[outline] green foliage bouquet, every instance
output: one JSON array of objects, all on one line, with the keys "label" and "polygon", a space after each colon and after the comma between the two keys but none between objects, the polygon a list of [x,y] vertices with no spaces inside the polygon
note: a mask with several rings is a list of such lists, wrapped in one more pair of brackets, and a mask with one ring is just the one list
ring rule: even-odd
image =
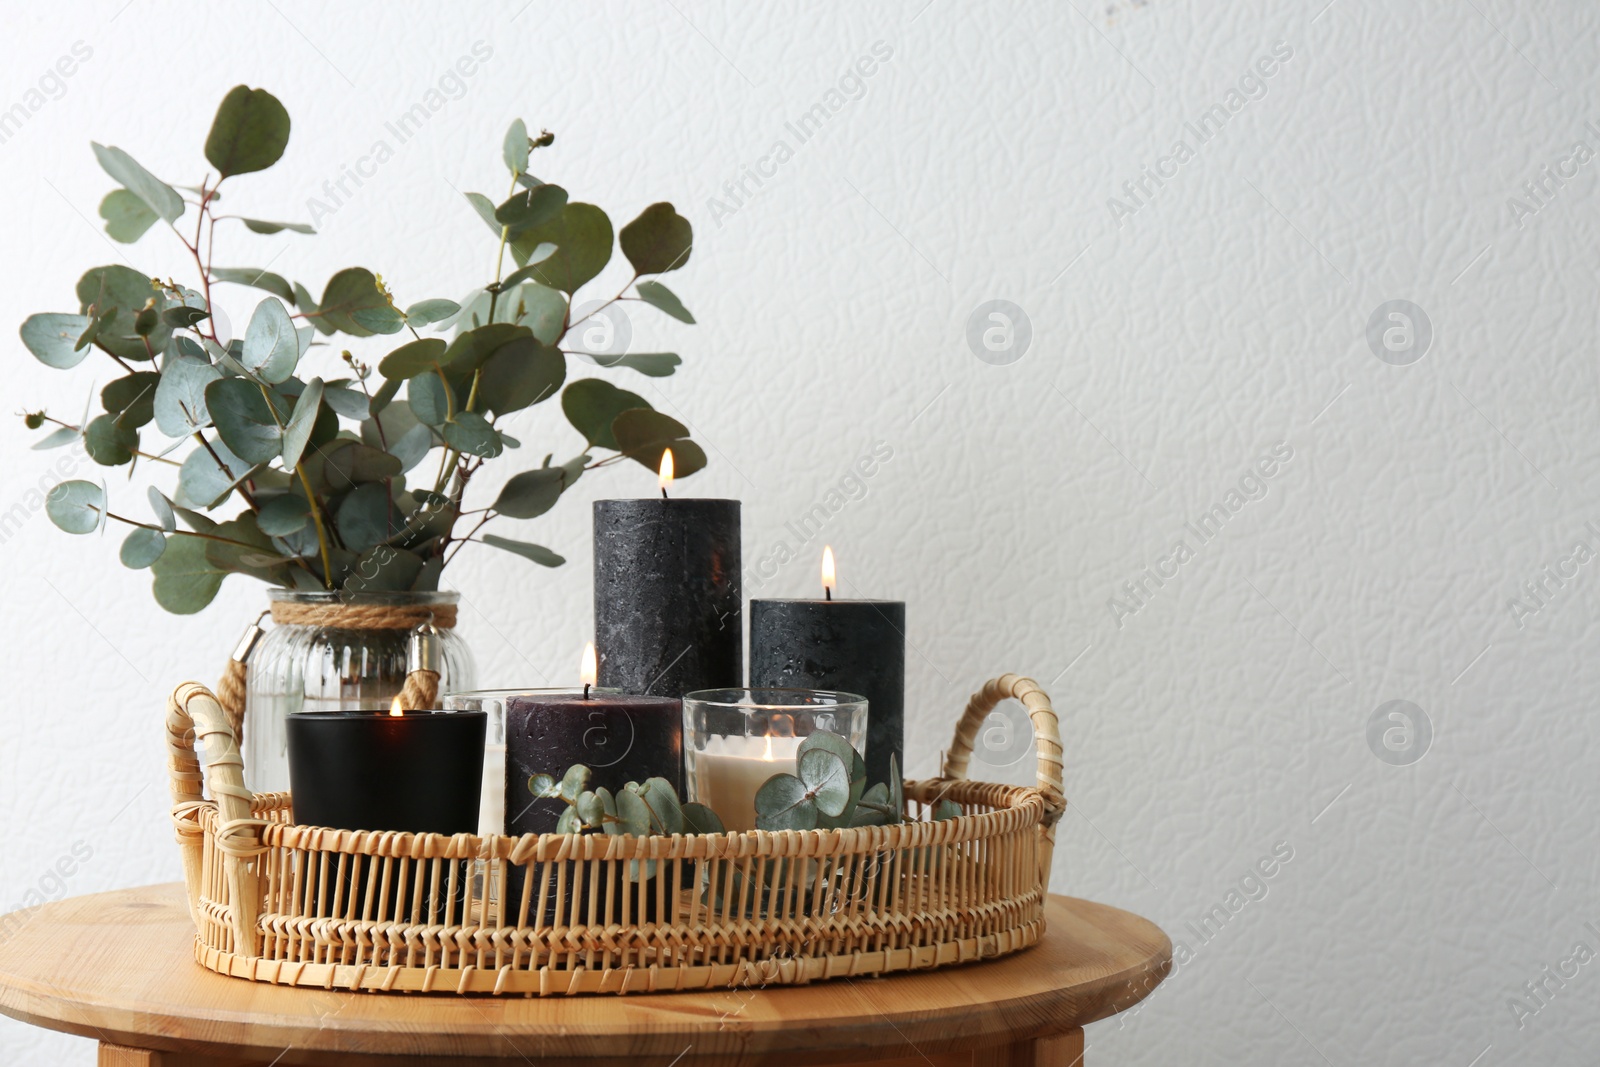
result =
[{"label": "green foliage bouquet", "polygon": [[[238,85],[223,100],[204,145],[214,174],[194,186],[170,186],[116,147],[92,146],[101,166],[120,184],[99,207],[112,239],[135,242],[159,222],[169,227],[193,258],[199,286],[151,278],[126,265],[95,266],[78,280],[76,312],[31,315],[20,328],[24,345],[45,365],[69,371],[97,353],[119,372],[75,422],[32,411],[28,427],[53,429],[35,448],[79,444],[95,463],[109,467],[150,462],[176,469],[175,492],[148,491],[149,520],[117,513],[105,483],[74,479],[55,486],[44,503],[53,522],[71,534],[94,534],[112,520],[132,527],[120,551],[125,565],[153,570],[155,600],[171,613],[193,613],[210,604],[226,574],[243,573],[287,588],[379,592],[436,590],[442,569],[466,543],[482,543],[552,567],[564,559],[546,547],[482,531],[495,518],[530,519],[549,511],[585,471],[631,459],[654,469],[670,446],[679,478],[703,468],[706,457],[681,423],[654,410],[644,398],[595,376],[568,382],[569,355],[649,376],[671,375],[681,360],[670,352],[597,357],[565,347],[576,293],[607,266],[618,243],[634,275],[610,301],[641,301],[687,324],[695,320],[668,288],[650,277],[683,267],[692,252],[692,228],[668,203],[654,203],[616,235],[606,213],[529,174],[529,153],[554,141],[548,131],[530,139],[522,120],[513,123],[502,146],[511,192],[501,204],[467,193],[495,240],[493,280],[457,301],[437,298],[401,303],[379,275],[358,266],[336,272],[316,299],[306,287],[267,270],[213,265],[217,226],[241,225],[256,233],[313,233],[311,226],[219,214],[223,184],[277,163],[290,140],[290,119],[283,105],[267,91]],[[485,506],[466,508],[466,490],[485,462],[522,445],[501,427],[504,417],[558,396],[566,418],[585,443],[573,458],[517,473]],[[373,368],[349,353],[319,361],[338,370],[312,373],[312,350],[337,336],[404,336]],[[237,340],[219,328],[211,293],[225,283],[266,292]]]}]

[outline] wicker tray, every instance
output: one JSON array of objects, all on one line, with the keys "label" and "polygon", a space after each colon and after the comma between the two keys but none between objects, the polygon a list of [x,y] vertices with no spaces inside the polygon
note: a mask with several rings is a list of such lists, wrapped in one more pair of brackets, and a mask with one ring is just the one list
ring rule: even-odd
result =
[{"label": "wicker tray", "polygon": [[[176,826],[201,965],[223,974],[260,982],[344,990],[537,995],[646,992],[802,983],[834,977],[930,968],[999,956],[1031,945],[1040,938],[1056,822],[1064,809],[1058,718],[1035,681],[1009,674],[985,684],[965,708],[939,779],[905,783],[911,823],[858,829],[632,837],[541,835],[480,837],[335,830],[293,824],[288,793],[252,795],[244,785],[238,749],[218,700],[201,684],[184,684],[171,697],[166,725]],[[1010,696],[1030,712],[1039,753],[1036,788],[965,781],[976,732],[993,707]],[[943,798],[959,804],[963,815],[933,823],[928,811]],[[655,877],[630,880],[629,870],[654,861]],[[197,736],[209,757],[203,771],[196,754]]]}]

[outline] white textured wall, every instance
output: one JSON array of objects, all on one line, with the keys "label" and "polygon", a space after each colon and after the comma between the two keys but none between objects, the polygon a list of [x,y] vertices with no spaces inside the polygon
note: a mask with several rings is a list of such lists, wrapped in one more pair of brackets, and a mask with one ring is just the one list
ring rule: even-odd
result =
[{"label": "white textured wall", "polygon": [[[1600,927],[1593,560],[1520,620],[1507,602],[1581,543],[1600,550],[1597,453],[1595,162],[1536,202],[1519,187],[1600,138],[1595,76],[1597,12],[1587,4],[1179,3],[1109,0],[984,6],[957,0],[787,8],[661,3],[574,5],[181,4],[112,1],[7,9],[0,108],[16,103],[79,40],[92,58],[0,150],[0,200],[6,212],[0,323],[67,309],[80,271],[123,255],[152,275],[185,270],[170,240],[114,250],[91,223],[108,182],[87,142],[118,143],[170,180],[194,181],[214,104],[240,80],[277,92],[296,123],[284,163],[229,185],[229,206],[270,218],[304,218],[328,181],[386,139],[394,155],[309,238],[241,236],[225,258],[311,283],[356,262],[380,270],[406,299],[458,294],[488,271],[494,247],[456,190],[501,191],[500,134],[515,116],[559,134],[538,170],[625,221],[651,200],[670,199],[696,223],[694,261],[671,281],[701,325],[635,315],[636,349],[681,351],[680,376],[633,386],[692,425],[714,463],[686,492],[742,497],[750,567],[788,538],[800,558],[758,585],[763,595],[811,594],[818,543],[796,546],[786,529],[880,440],[894,455],[825,527],[850,591],[910,602],[911,773],[928,774],[966,693],[1000,670],[1033,673],[1063,709],[1070,799],[1053,888],[1143,912],[1183,942],[1188,961],[1140,1013],[1090,1029],[1090,1063],[1590,1064],[1600,1031],[1600,963],[1588,963],[1539,1005],[1523,991]],[[237,577],[203,617],[165,618],[109,540],[69,539],[38,515],[3,543],[8,693],[0,752],[1,908],[58,888],[48,873],[75,840],[93,855],[65,881],[74,894],[178,877],[163,788],[159,717],[174,682],[213,676],[262,593]],[[571,557],[553,574],[483,550],[453,570],[487,682],[505,686],[569,678],[590,625],[587,499],[652,489],[637,468],[596,477],[524,534]],[[1375,308],[1412,300],[1432,322],[1431,348],[1408,366],[1379,361],[1364,336]],[[1010,366],[980,362],[966,339],[969,315],[990,299],[1025,309],[1032,343]],[[1374,755],[1367,723],[1388,700],[1413,701],[1432,726],[1426,757],[1397,767]],[[7,411],[43,403],[75,415],[85,378],[46,370],[12,343]],[[481,39],[494,54],[417,136],[399,145],[385,129]],[[0,512],[20,501],[61,453],[31,453],[19,420],[5,422]],[[880,42],[893,53],[803,146],[787,129]],[[3,1023],[7,1064],[90,1063],[89,1045]],[[1284,460],[1207,544],[1186,528],[1282,444]],[[1182,139],[1193,153],[1152,197],[1107,204]],[[557,411],[518,420],[530,453],[576,447]],[[1188,543],[1178,574],[1138,602],[1108,600]],[[724,191],[781,140],[793,155],[738,203]],[[1205,143],[1184,127],[1217,103],[1229,120]],[[1190,930],[1217,903],[1233,911],[1209,941]],[[1276,46],[1272,76],[1228,94]],[[228,306],[240,322],[256,298],[234,288]]]}]

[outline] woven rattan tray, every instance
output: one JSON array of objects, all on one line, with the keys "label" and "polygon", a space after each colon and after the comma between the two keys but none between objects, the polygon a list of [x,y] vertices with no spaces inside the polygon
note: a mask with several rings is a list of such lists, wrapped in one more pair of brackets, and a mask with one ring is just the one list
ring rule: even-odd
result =
[{"label": "woven rattan tray", "polygon": [[[170,701],[166,725],[174,807],[199,962],[215,972],[259,982],[346,990],[539,995],[644,992],[804,983],[827,978],[930,968],[999,956],[1032,945],[1041,935],[1056,822],[1064,808],[1058,723],[1046,694],[1030,679],[1005,674],[974,694],[960,721],[941,778],[905,783],[910,823],[853,829],[640,837],[595,835],[447,836],[333,830],[293,824],[289,794],[252,795],[244,785],[238,747],[217,699],[198,683],[180,686]],[[965,781],[977,730],[1000,700],[1015,697],[1028,709],[1035,733],[1038,763],[1035,788]],[[945,798],[961,806],[962,816],[930,822],[930,808]],[[629,872],[654,861],[655,877],[630,879]],[[202,771],[195,740],[209,756]]]}]

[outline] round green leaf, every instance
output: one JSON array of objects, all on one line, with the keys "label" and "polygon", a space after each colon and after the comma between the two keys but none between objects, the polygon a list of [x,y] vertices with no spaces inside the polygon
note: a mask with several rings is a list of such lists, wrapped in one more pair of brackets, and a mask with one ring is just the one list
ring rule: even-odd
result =
[{"label": "round green leaf", "polygon": [[654,410],[636,408],[622,411],[612,422],[612,431],[618,450],[653,471],[658,470],[663,451],[670,447],[673,451],[676,477],[685,477],[704,468],[707,461],[703,449],[688,438],[688,429],[675,419]]},{"label": "round green leaf", "polygon": [[519,118],[510,125],[504,138],[503,157],[508,168],[514,176],[525,173],[528,169],[529,157],[529,141],[524,121]]},{"label": "round green leaf", "polygon": [[511,246],[519,265],[526,264],[540,244],[551,243],[558,249],[539,265],[533,279],[550,288],[561,290],[569,295],[599,274],[609,261],[612,252],[613,230],[610,221],[600,208],[586,203],[568,203],[558,216],[523,233]]},{"label": "round green leaf", "polygon": [[544,345],[555,345],[564,331],[568,309],[567,297],[559,291],[531,282],[521,286],[513,293],[503,294],[502,300],[514,296],[513,304],[518,323],[531,329],[534,337]]},{"label": "round green leaf", "polygon": [[121,425],[113,415],[103,414],[91,421],[85,429],[84,438],[84,447],[91,459],[102,466],[113,466],[125,464],[131,461],[138,446],[138,434],[132,427]]},{"label": "round green leaf", "polygon": [[175,614],[192,614],[204,609],[214,598],[226,573],[211,563],[206,554],[206,541],[197,537],[181,535],[174,538],[151,568],[154,577],[153,590],[155,598],[164,609]]},{"label": "round green leaf", "polygon": [[358,389],[345,386],[330,385],[325,388],[323,399],[326,404],[341,416],[359,421],[365,420],[371,416],[370,402],[366,394]]},{"label": "round green leaf", "polygon": [[263,170],[277,162],[285,150],[290,134],[291,123],[287,111],[277,99],[265,90],[239,85],[230,90],[220,105],[205,144],[205,157],[224,177]]},{"label": "round green leaf", "polygon": [[618,356],[590,355],[596,364],[606,368],[621,367],[631,369],[650,377],[662,377],[671,376],[682,361],[676,353],[630,353]]},{"label": "round green leaf", "polygon": [[441,428],[441,434],[450,447],[462,453],[482,458],[494,458],[502,453],[504,445],[499,435],[483,416],[475,412],[457,412],[453,421],[445,423]]},{"label": "round green leaf", "polygon": [[302,530],[310,521],[310,511],[308,502],[305,497],[290,493],[275,498],[262,505],[257,515],[258,528],[265,534],[275,537],[284,537]]},{"label": "round green leaf", "polygon": [[[354,317],[355,313],[379,310],[391,311],[387,300],[377,288],[375,275],[365,268],[353,267],[339,271],[330,279],[325,288],[320,307],[297,298],[297,304],[308,314],[317,313],[311,322],[327,332],[339,331],[356,336],[368,336],[374,331],[358,323]],[[399,317],[395,314],[397,330]]]},{"label": "round green leaf", "polygon": [[72,480],[59,483],[46,495],[45,506],[47,515],[60,529],[73,534],[90,534],[100,527],[105,509],[105,491],[101,485],[83,480]]},{"label": "round green leaf", "polygon": [[380,372],[388,379],[409,379],[440,365],[449,345],[441,338],[423,338],[406,343],[385,356],[379,366]]},{"label": "round green leaf", "polygon": [[401,460],[387,452],[356,441],[337,444],[326,451],[325,476],[337,493],[353,485],[377,482],[396,477],[401,473]]},{"label": "round green leaf", "polygon": [[269,296],[260,302],[253,313],[245,334],[240,361],[243,366],[268,383],[279,384],[290,377],[299,359],[299,344],[294,325],[282,303]]},{"label": "round green leaf", "polygon": [[448,386],[437,371],[427,371],[410,378],[407,387],[407,397],[410,409],[419,421],[429,426],[440,426],[446,421],[451,410],[447,397]]},{"label": "round green leaf", "polygon": [[222,374],[207,360],[174,354],[165,359],[160,381],[154,394],[153,407],[156,424],[163,434],[172,438],[184,437],[210,424],[211,420],[205,393],[207,387],[222,378]]},{"label": "round green leaf", "polygon": [[684,833],[704,835],[725,833],[726,829],[722,821],[712,809],[703,804],[695,802],[683,803],[681,808],[684,824]]},{"label": "round green leaf", "polygon": [[832,817],[842,813],[850,797],[850,763],[833,752],[818,748],[802,753],[798,761],[799,776],[808,788],[814,799],[819,813]]},{"label": "round green leaf", "polygon": [[570,424],[587,439],[590,445],[617,450],[621,450],[612,431],[612,423],[621,412],[632,409],[650,409],[649,402],[637,394],[620,389],[601,379],[589,378],[576,381],[567,386],[562,395],[562,407]]},{"label": "round green leaf", "polygon": [[689,261],[692,245],[692,227],[688,220],[678,214],[670,203],[662,202],[651,205],[620,231],[619,242],[624,253],[638,274],[658,274],[679,268]]},{"label": "round green leaf", "polygon": [[397,522],[404,519],[393,506],[388,489],[381,483],[367,483],[359,486],[348,494],[340,505],[335,517],[335,524],[341,540],[348,549],[358,553],[366,552],[400,531]]},{"label": "round green leaf", "polygon": [[227,496],[237,484],[250,476],[256,468],[236,455],[220,440],[208,441],[209,448],[197,448],[188,455],[179,471],[177,502],[189,507],[208,508]]},{"label": "round green leaf", "polygon": [[20,330],[21,339],[30,352],[41,362],[56,369],[70,369],[82,361],[89,353],[88,347],[77,348],[78,338],[89,328],[90,320],[87,316],[58,313],[42,313],[29,316],[23,323]]},{"label": "round green leaf", "polygon": [[153,417],[154,396],[162,377],[158,373],[147,371],[139,371],[114,380],[102,390],[101,399],[106,411],[118,415],[118,422],[125,427],[138,428],[148,423]]},{"label": "round green leaf", "polygon": [[170,338],[171,327],[159,321],[147,336],[141,336],[135,327],[139,314],[153,299],[155,308],[162,309],[164,298],[149,277],[120,264],[92,268],[81,277],[76,288],[81,314],[88,314],[93,307],[96,320],[94,342],[125,361],[145,361],[151,359],[151,353],[164,351]]},{"label": "round green leaf", "polygon": [[139,197],[128,189],[120,188],[107,194],[100,204],[99,213],[106,222],[106,233],[120,243],[134,243],[157,221],[158,215]]},{"label": "round green leaf", "polygon": [[461,306],[452,300],[436,298],[421,301],[411,305],[405,311],[405,317],[409,325],[419,329],[427,325],[444,321],[457,313]]},{"label": "round green leaf", "polygon": [[616,794],[617,822],[605,824],[607,833],[615,835],[628,834],[643,836],[649,834],[651,827],[651,810],[639,793],[626,789]]},{"label": "round green leaf", "polygon": [[555,395],[561,389],[566,373],[566,357],[557,349],[542,345],[530,337],[515,340],[495,350],[483,366],[478,393],[490,411],[497,415],[503,415],[529,407]]},{"label": "round green leaf", "polygon": [[817,805],[809,798],[806,784],[795,776],[781,773],[768,779],[755,794],[758,830],[810,830],[816,827],[818,812]]},{"label": "round green leaf", "polygon": [[135,528],[124,541],[120,551],[121,563],[132,569],[142,569],[150,566],[160,558],[166,548],[166,538],[162,532],[143,528]]},{"label": "round green leaf", "polygon": [[[544,225],[557,216],[567,205],[568,195],[565,189],[557,185],[542,183],[525,190],[518,190],[495,210],[495,219],[504,229],[507,239],[514,241],[532,228]],[[530,254],[523,257],[524,261],[533,259]]]},{"label": "round green leaf", "polygon": [[224,442],[235,454],[251,463],[267,463],[281,455],[283,432],[278,422],[286,412],[275,414],[260,386],[245,377],[222,378],[207,386],[205,394],[209,412]]},{"label": "round green leaf", "polygon": [[559,466],[522,472],[512,477],[502,489],[493,506],[493,510],[510,518],[530,519],[549,511],[557,501],[567,485],[566,471]]}]

